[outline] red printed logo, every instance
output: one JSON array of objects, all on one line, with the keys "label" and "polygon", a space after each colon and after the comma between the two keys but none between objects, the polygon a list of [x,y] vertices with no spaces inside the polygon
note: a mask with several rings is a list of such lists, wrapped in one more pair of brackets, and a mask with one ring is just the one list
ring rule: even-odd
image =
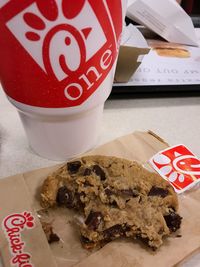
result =
[{"label": "red printed logo", "polygon": [[153,167],[161,176],[172,184],[174,188],[177,193],[181,193],[189,189],[197,183],[200,182],[200,160],[187,148],[183,145],[179,145],[172,147],[162,151],[157,154],[150,159],[150,163]]},{"label": "red printed logo", "polygon": [[33,265],[31,262],[31,254],[24,252],[25,242],[22,241],[21,232],[26,229],[32,229],[34,226],[34,219],[30,212],[23,212],[23,213],[10,215],[5,218],[2,224],[2,227],[4,231],[9,244],[9,248],[12,255],[12,257],[10,261],[11,266],[26,267],[33,267]]},{"label": "red printed logo", "polygon": [[[20,102],[31,105],[45,107],[66,107],[79,105],[89,98],[92,93],[96,90],[105,79],[112,67],[116,59],[119,44],[119,40],[122,29],[122,13],[121,0],[117,0],[113,1],[109,0],[76,0],[42,0],[28,1],[22,0],[18,2],[11,0],[0,10],[1,14],[5,21],[5,28],[0,24],[0,34],[4,36],[6,42],[0,42],[0,50],[9,52],[1,55],[7,63],[7,55],[12,52],[12,60],[10,68],[10,73],[5,73],[9,69],[2,66],[0,70],[1,79],[5,90],[10,97]],[[12,82],[12,78],[15,82],[15,86]]]},{"label": "red printed logo", "polygon": [[0,3],[0,8],[9,2],[11,0],[1,0]]}]

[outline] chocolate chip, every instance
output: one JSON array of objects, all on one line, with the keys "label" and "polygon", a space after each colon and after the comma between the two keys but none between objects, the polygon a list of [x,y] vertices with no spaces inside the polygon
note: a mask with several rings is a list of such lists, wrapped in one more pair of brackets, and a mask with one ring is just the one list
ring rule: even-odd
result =
[{"label": "chocolate chip", "polygon": [[178,238],[181,238],[183,236],[179,234],[175,236]]},{"label": "chocolate chip", "polygon": [[153,186],[150,190],[148,194],[148,196],[159,196],[163,198],[165,198],[169,193],[170,192],[166,189],[164,189],[160,187]]},{"label": "chocolate chip", "polygon": [[81,241],[81,242],[86,243],[88,243],[93,242],[87,238],[88,237],[82,236],[80,237]]},{"label": "chocolate chip", "polygon": [[97,229],[102,221],[103,220],[103,216],[101,212],[95,212],[91,211],[88,216],[85,222],[85,223],[87,226],[89,230],[97,230]]},{"label": "chocolate chip", "polygon": [[124,236],[127,231],[130,231],[130,227],[125,224],[121,225],[119,224],[117,224],[103,231],[104,237],[104,238],[108,240],[112,240],[112,239],[117,237]]},{"label": "chocolate chip", "polygon": [[71,174],[73,174],[77,173],[79,169],[81,166],[81,162],[79,161],[74,161],[72,162],[68,162],[67,165],[68,172]]},{"label": "chocolate chip", "polygon": [[80,239],[82,244],[84,248],[89,249],[91,249],[95,247],[95,243],[89,239],[83,236],[81,236]]},{"label": "chocolate chip", "polygon": [[110,203],[112,208],[118,208],[118,205],[116,201],[114,200]]},{"label": "chocolate chip", "polygon": [[87,181],[84,181],[83,185],[84,183],[84,187],[91,186],[93,186],[88,182],[90,181],[85,180]]},{"label": "chocolate chip", "polygon": [[78,193],[80,192],[75,192],[74,204],[74,208],[79,211],[84,209],[85,207],[85,202],[84,204],[81,200],[81,196],[85,196],[85,193],[84,192]]},{"label": "chocolate chip", "polygon": [[56,200],[59,205],[64,205],[68,208],[73,208],[73,200],[74,200],[72,192],[65,186],[63,186],[58,189],[57,196]]},{"label": "chocolate chip", "polygon": [[91,175],[92,171],[92,170],[88,168],[87,167],[84,171],[83,175],[86,176],[87,176]]},{"label": "chocolate chip", "polygon": [[139,233],[138,235],[137,233],[135,237],[137,237],[135,238],[143,242],[143,244],[148,245],[149,241],[150,241],[148,237],[144,237]]},{"label": "chocolate chip", "polygon": [[170,213],[172,211],[176,212],[174,211],[176,211],[175,207],[171,206],[169,206]]},{"label": "chocolate chip", "polygon": [[48,242],[50,244],[54,242],[58,242],[60,239],[57,234],[53,233],[51,233],[49,237]]},{"label": "chocolate chip", "polygon": [[109,196],[113,195],[113,191],[108,188],[104,188],[106,189],[104,191],[107,196]]},{"label": "chocolate chip", "polygon": [[180,228],[182,218],[181,216],[174,212],[170,212],[169,214],[164,216],[164,218],[168,227],[172,233],[173,232],[174,232]]},{"label": "chocolate chip", "polygon": [[131,197],[137,197],[139,194],[137,190],[133,189],[134,190],[130,189],[122,189],[124,190],[120,190],[121,195]]},{"label": "chocolate chip", "polygon": [[58,242],[60,239],[57,234],[54,233],[53,230],[52,224],[44,221],[41,221],[42,227],[45,234],[49,243]]},{"label": "chocolate chip", "polygon": [[100,177],[101,181],[102,181],[106,180],[106,176],[105,173],[102,168],[98,165],[94,165],[92,169],[95,174]]},{"label": "chocolate chip", "polygon": [[145,245],[149,247],[154,251],[158,250],[157,249],[157,248],[151,245],[149,245],[149,243],[150,239],[148,237],[144,237],[140,234],[138,234],[137,233],[136,238],[140,241]]}]

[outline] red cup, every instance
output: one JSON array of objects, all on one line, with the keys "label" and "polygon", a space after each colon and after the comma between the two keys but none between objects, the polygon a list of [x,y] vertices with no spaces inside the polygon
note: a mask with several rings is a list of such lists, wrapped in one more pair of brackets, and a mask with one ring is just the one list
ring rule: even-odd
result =
[{"label": "red cup", "polygon": [[126,7],[126,1],[122,0],[45,0],[11,0],[9,1],[0,1],[0,78],[3,88],[11,103],[17,108],[28,138],[31,147],[37,154],[51,159],[62,160],[86,151],[96,144],[104,103],[111,91],[122,28],[123,15]]}]

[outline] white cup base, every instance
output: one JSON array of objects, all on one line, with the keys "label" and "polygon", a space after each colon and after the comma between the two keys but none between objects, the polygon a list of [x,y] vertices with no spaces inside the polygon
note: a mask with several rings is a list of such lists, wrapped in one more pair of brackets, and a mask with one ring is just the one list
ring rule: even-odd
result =
[{"label": "white cup base", "polygon": [[21,119],[31,147],[34,152],[39,155],[43,157],[48,159],[61,161],[66,160],[87,151],[96,145],[100,130],[101,120],[103,112],[103,104],[96,107],[85,112],[80,113],[75,115],[61,116],[40,116],[34,115],[27,113],[22,112],[18,110]]}]

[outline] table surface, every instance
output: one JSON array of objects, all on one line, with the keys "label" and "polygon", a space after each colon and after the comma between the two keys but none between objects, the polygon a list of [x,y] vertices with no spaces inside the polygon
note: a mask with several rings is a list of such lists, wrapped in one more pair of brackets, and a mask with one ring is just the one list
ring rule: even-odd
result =
[{"label": "table surface", "polygon": [[[98,145],[102,144],[120,136],[128,134],[136,130],[152,130],[172,145],[183,143],[187,146],[200,158],[200,97],[182,97],[180,92],[179,96],[175,98],[160,98],[113,100],[107,100],[105,104],[100,137],[98,141]],[[23,128],[15,108],[9,103],[0,87],[0,178],[43,167],[55,165],[57,162],[41,158],[33,153],[29,148]],[[187,267],[200,267],[200,253],[182,266]],[[200,30],[198,34],[200,38]]]},{"label": "table surface", "polygon": [[[107,100],[104,111],[101,130],[102,129],[98,144],[99,145],[118,137],[124,135],[128,134],[136,130],[146,130],[150,129],[165,139],[172,145],[183,143],[187,146],[200,158],[200,144],[199,140],[200,132],[200,125],[199,121],[200,115],[200,97],[182,97],[180,92],[180,97],[174,98],[139,99],[117,100]],[[0,178],[35,169],[56,164],[57,162],[41,158],[33,153],[29,148],[23,128],[15,108],[9,102],[0,88],[0,174]],[[184,265],[189,267],[200,267],[200,254]]]}]

